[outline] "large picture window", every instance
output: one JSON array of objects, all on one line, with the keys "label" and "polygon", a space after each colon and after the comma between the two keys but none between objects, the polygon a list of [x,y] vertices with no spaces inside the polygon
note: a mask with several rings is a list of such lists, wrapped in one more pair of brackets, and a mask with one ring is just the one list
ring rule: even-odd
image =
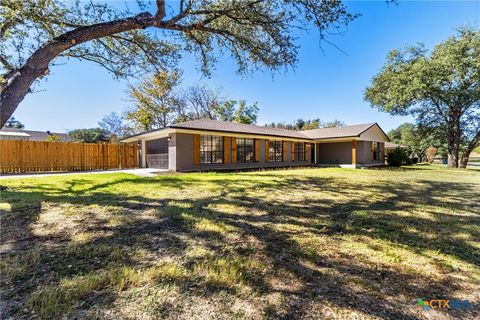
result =
[{"label": "large picture window", "polygon": [[380,152],[379,143],[377,142],[371,142],[372,160],[380,160]]},{"label": "large picture window", "polygon": [[224,148],[223,137],[220,136],[202,135],[200,139],[200,163],[204,164],[223,163]]},{"label": "large picture window", "polygon": [[301,142],[298,142],[294,144],[294,160],[297,161],[305,161],[305,143]]},{"label": "large picture window", "polygon": [[282,161],[283,159],[283,145],[282,141],[277,141],[273,140],[275,141],[269,141],[269,161]]},{"label": "large picture window", "polygon": [[242,163],[254,162],[255,160],[255,150],[254,139],[242,138],[237,138],[236,142],[237,144],[237,162]]}]

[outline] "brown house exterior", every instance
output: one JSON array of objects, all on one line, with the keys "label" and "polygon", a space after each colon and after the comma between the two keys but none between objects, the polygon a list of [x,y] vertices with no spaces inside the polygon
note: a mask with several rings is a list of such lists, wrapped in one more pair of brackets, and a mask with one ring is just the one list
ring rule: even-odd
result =
[{"label": "brown house exterior", "polygon": [[133,143],[138,143],[140,147],[140,167],[158,168],[184,172],[189,171],[239,169],[302,166],[314,165],[333,166],[352,168],[380,165],[384,165],[384,143],[389,139],[377,123],[302,131],[296,131],[205,119],[201,119],[177,124],[164,128],[125,138],[120,142]]}]

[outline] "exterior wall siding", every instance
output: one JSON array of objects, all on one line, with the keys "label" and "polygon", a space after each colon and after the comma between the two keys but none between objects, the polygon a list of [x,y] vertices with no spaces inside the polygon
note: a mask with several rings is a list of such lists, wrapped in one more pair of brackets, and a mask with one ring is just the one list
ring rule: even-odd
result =
[{"label": "exterior wall siding", "polygon": [[378,160],[372,160],[371,157],[371,151],[370,147],[371,141],[358,141],[357,144],[357,162],[358,164],[369,165],[374,165],[383,164],[384,162],[384,143],[382,142],[380,143],[379,148],[380,152]]},{"label": "exterior wall siding", "polygon": [[[316,151],[317,159],[317,164],[326,165],[352,165],[352,144],[351,140],[346,142],[318,143]],[[370,141],[360,141],[362,140],[356,142],[356,166],[369,165],[379,165],[384,163],[383,156],[384,158],[384,143],[380,143],[380,156],[378,160],[371,160]]]},{"label": "exterior wall siding", "polygon": [[[194,165],[194,135],[189,133],[172,133],[168,143],[168,169],[171,171],[190,171],[213,170],[225,170],[255,168],[274,168],[279,167],[302,166],[310,165],[311,161],[292,161],[292,143],[286,139],[286,161],[276,162],[270,162],[265,159],[266,155],[265,148],[266,146],[265,139],[259,139],[259,162],[243,163],[234,163],[233,158],[237,156],[232,151],[232,145],[231,141],[226,156],[230,159],[230,163],[216,164],[206,164]],[[322,165],[352,165],[352,141],[345,142],[317,143],[315,151],[317,158],[316,163]],[[377,160],[371,160],[370,145],[370,141],[357,141],[356,145],[357,151],[357,166],[368,165],[380,165],[384,163],[384,154],[385,150],[383,141],[380,144],[380,158]],[[146,147],[146,142],[140,144]],[[311,148],[313,147],[313,143],[311,143]]]},{"label": "exterior wall siding", "polygon": [[191,134],[180,133],[176,133],[171,135],[176,137],[176,171],[187,171],[191,170],[196,167],[193,160],[194,157],[193,152],[194,154],[193,148],[194,150],[193,135]]},{"label": "exterior wall siding", "polygon": [[[169,170],[174,171],[190,171],[213,170],[229,170],[236,169],[259,168],[270,168],[296,166],[303,166],[310,165],[310,161],[291,161],[291,144],[289,141],[286,145],[287,155],[287,161],[277,162],[265,162],[265,139],[259,139],[259,162],[243,163],[204,164],[195,165],[193,159],[194,139],[192,134],[182,133],[175,133],[171,135],[169,146]],[[237,156],[232,152],[231,148],[225,152],[229,152],[230,160]]]},{"label": "exterior wall siding", "polygon": [[[317,163],[320,164],[346,165],[352,165],[352,142],[350,141],[348,142],[324,143],[317,144],[318,149],[317,158]],[[357,163],[358,161],[358,150],[357,151]],[[356,147],[358,148],[358,143]]]}]

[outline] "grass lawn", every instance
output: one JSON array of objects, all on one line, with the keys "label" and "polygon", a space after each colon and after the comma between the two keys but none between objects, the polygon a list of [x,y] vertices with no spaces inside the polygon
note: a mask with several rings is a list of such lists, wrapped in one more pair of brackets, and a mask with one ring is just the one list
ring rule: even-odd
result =
[{"label": "grass lawn", "polygon": [[[452,170],[437,166],[419,165],[402,169],[353,170],[345,169],[311,169],[232,173],[171,174],[152,178],[142,178],[126,174],[79,175],[1,180],[1,265],[0,274],[2,318],[35,317],[46,319],[66,318],[217,319],[323,319],[473,319],[480,316],[480,170]],[[416,304],[418,298],[469,300],[472,308],[422,311]]]}]

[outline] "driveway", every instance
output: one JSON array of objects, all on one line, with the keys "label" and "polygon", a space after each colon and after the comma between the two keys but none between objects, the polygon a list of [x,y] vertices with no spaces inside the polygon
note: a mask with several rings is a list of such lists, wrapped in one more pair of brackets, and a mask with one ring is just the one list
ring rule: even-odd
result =
[{"label": "driveway", "polygon": [[165,169],[143,168],[139,168],[137,169],[132,169],[110,170],[84,171],[78,172],[61,172],[55,173],[55,172],[27,174],[4,174],[0,175],[0,179],[15,178],[24,178],[41,177],[52,176],[75,175],[102,174],[115,173],[124,173],[133,174],[142,177],[153,177],[169,171]]}]

